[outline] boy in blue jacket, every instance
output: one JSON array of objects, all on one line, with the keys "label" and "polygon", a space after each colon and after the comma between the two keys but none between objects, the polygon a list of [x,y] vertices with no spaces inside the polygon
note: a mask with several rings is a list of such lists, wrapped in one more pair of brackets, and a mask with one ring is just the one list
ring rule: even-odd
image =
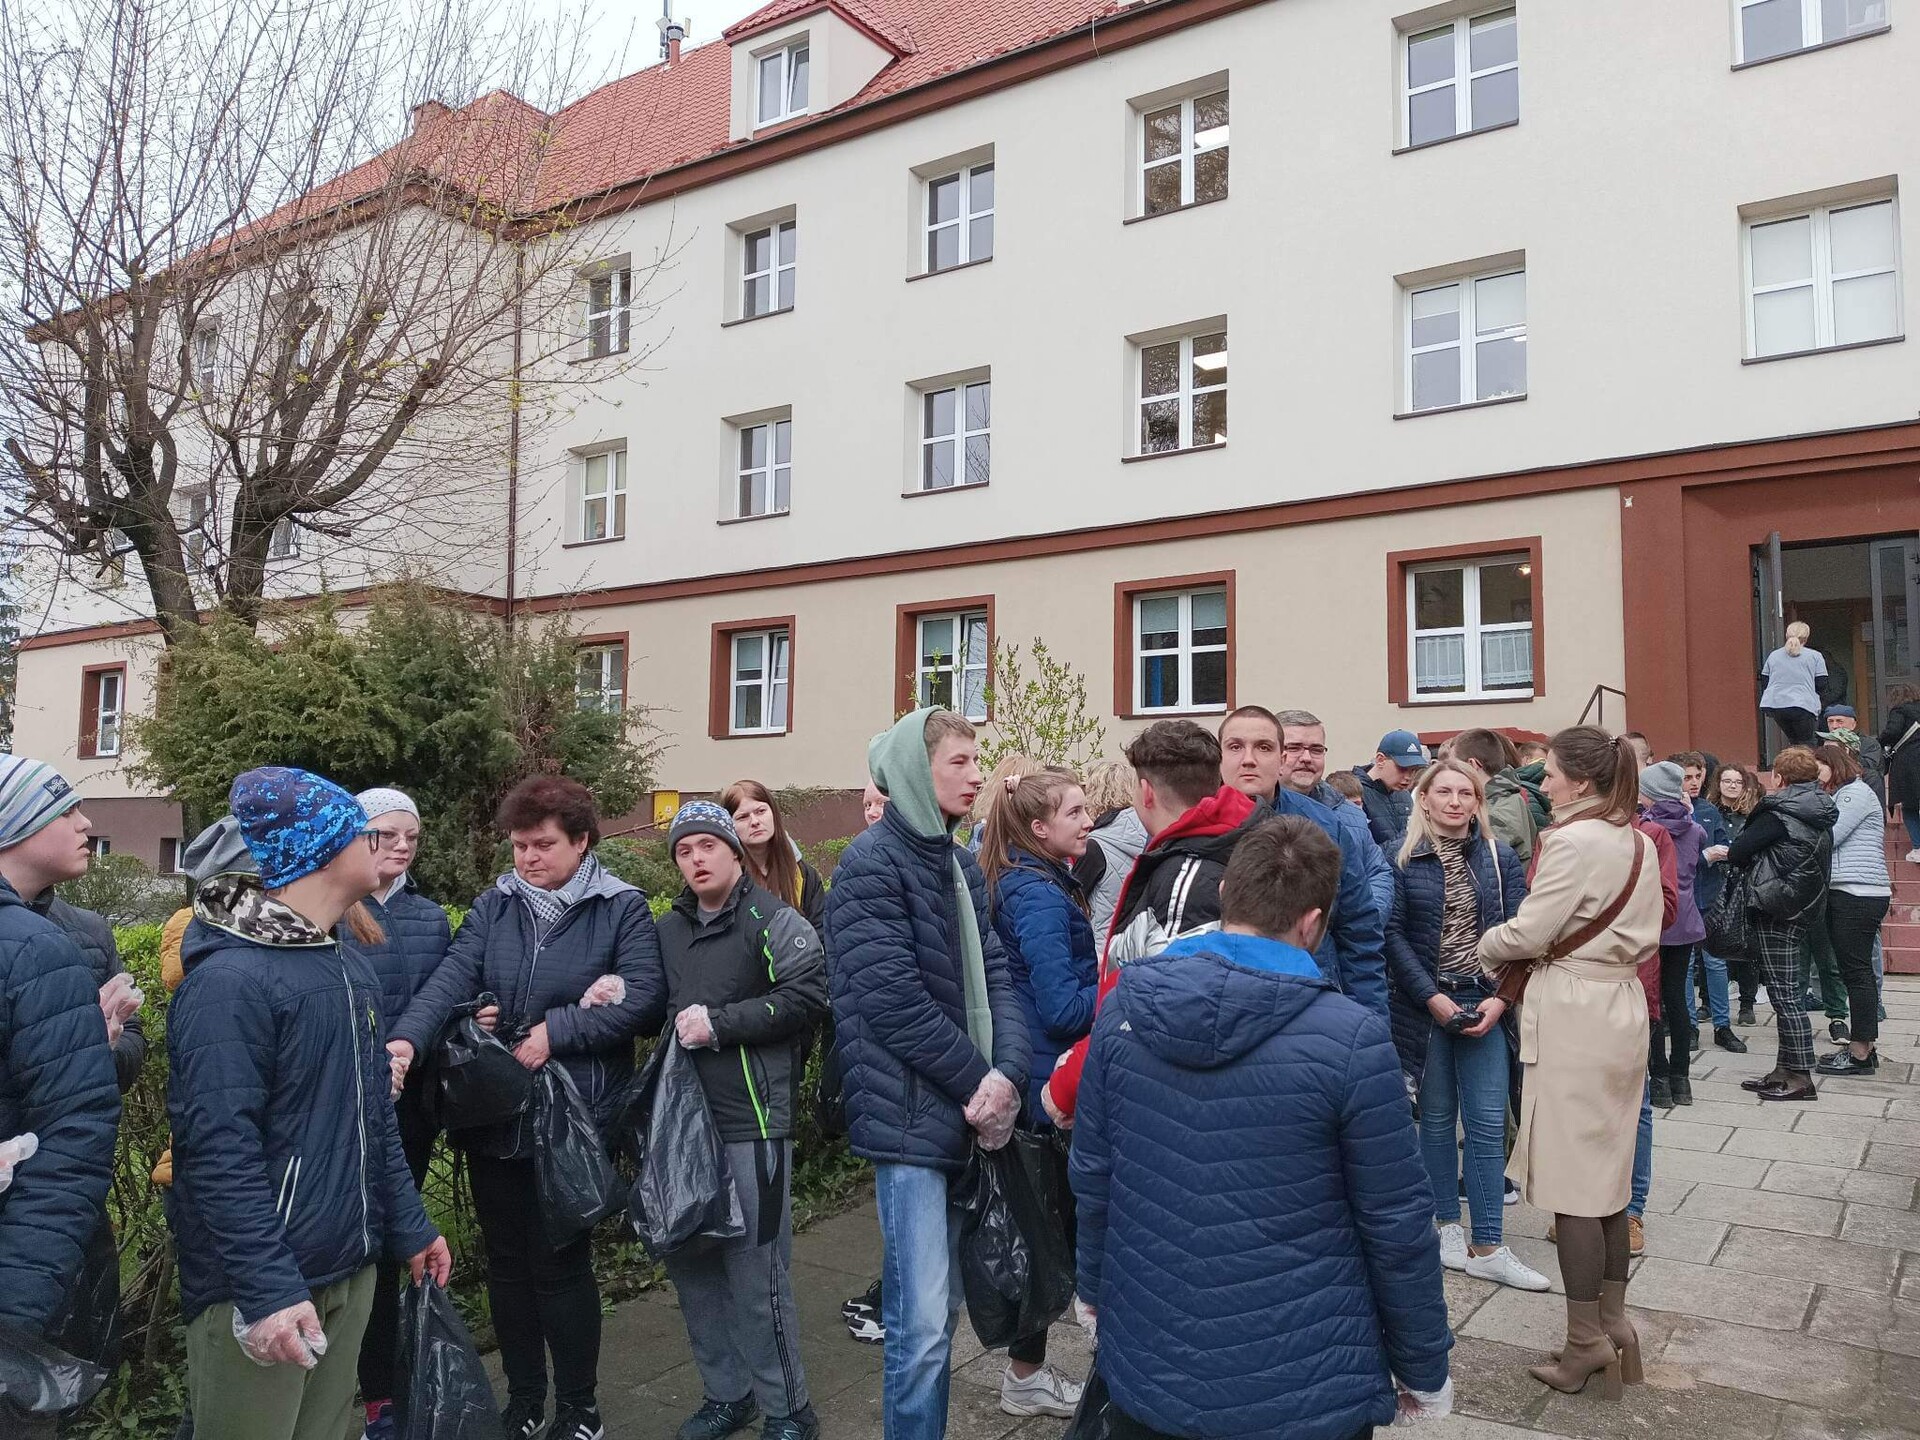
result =
[{"label": "boy in blue jacket", "polygon": [[1077,1292],[1099,1327],[1096,1365],[1114,1404],[1112,1440],[1349,1440],[1392,1422],[1399,1407],[1438,1417],[1450,1409],[1449,1334],[1432,1202],[1386,1021],[1333,989],[1312,957],[1339,886],[1341,852],[1316,824],[1296,816],[1263,823],[1237,844],[1219,888],[1223,931],[1176,941],[1157,957],[1128,966],[1098,1017],[1080,1094],[1070,1172],[1079,1208]]}]

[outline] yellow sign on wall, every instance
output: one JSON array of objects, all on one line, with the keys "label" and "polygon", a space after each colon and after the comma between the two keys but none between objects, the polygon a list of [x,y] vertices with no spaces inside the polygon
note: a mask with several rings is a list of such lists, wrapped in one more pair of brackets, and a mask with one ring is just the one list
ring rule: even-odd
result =
[{"label": "yellow sign on wall", "polygon": [[664,829],[669,827],[681,804],[680,792],[676,790],[658,790],[653,793],[652,813],[654,826]]}]

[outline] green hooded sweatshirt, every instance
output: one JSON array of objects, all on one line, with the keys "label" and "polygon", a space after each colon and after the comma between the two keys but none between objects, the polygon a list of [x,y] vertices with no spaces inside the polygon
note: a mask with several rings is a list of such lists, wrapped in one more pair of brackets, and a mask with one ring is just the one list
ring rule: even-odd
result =
[{"label": "green hooded sweatshirt", "polygon": [[[890,806],[915,833],[928,838],[951,837],[961,817],[949,817],[942,811],[935,796],[925,738],[926,721],[935,711],[930,707],[914,711],[871,740],[868,751],[869,772],[878,788],[887,795]],[[964,1002],[968,1035],[989,1065],[993,1064],[993,1027],[986,981],[983,946],[973,899],[956,845],[950,862],[959,922]]]}]

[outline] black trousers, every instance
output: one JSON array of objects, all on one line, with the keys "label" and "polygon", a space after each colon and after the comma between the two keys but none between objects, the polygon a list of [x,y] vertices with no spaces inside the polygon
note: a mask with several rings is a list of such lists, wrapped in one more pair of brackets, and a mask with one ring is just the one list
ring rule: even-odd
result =
[{"label": "black trousers", "polygon": [[1795,707],[1781,708],[1765,708],[1762,713],[1777,724],[1785,736],[1789,745],[1810,746],[1814,744],[1818,726],[1818,714]]},{"label": "black trousers", "polygon": [[[358,1359],[359,1388],[363,1402],[370,1403],[394,1398],[401,1284],[409,1283],[405,1265],[383,1264]],[[419,1086],[409,1083],[396,1103],[395,1110],[403,1150],[417,1189],[423,1186],[437,1132],[427,1115]]]},{"label": "black trousers", "polygon": [[[1154,1430],[1135,1420],[1114,1404],[1113,1408],[1109,1440],[1183,1440],[1183,1438]],[[1356,1432],[1350,1440],[1370,1440],[1375,1433],[1375,1427],[1367,1426]]]},{"label": "black trousers", "polygon": [[1660,980],[1662,1019],[1654,1024],[1651,1034],[1650,1067],[1655,1074],[1664,1070],[1671,1076],[1686,1078],[1690,1068],[1690,1045],[1696,1032],[1688,978],[1694,947],[1687,945],[1662,945],[1660,949]]},{"label": "black trousers", "polygon": [[533,1161],[469,1156],[470,1188],[487,1255],[490,1306],[510,1398],[543,1403],[547,1392],[547,1355],[552,1355],[554,1391],[560,1404],[584,1407],[595,1406],[602,1317],[597,1283],[592,1270],[590,1235],[556,1251],[547,1241],[539,1212]]},{"label": "black trousers", "polygon": [[1827,891],[1827,931],[1839,972],[1848,993],[1852,1038],[1864,1042],[1875,1042],[1878,1035],[1879,994],[1872,963],[1874,944],[1890,905],[1888,896],[1859,896],[1838,890]]},{"label": "black trousers", "polygon": [[1738,1008],[1751,1011],[1757,1003],[1759,983],[1758,967],[1753,960],[1728,960],[1729,980],[1738,988]]}]

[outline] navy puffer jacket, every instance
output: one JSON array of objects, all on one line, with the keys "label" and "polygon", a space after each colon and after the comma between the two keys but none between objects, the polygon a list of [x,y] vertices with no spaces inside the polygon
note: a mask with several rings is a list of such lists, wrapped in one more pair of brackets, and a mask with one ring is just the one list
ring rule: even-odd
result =
[{"label": "navy puffer jacket", "polygon": [[1254,936],[1208,934],[1174,942],[1161,956],[1124,968],[1096,1023],[1079,1099],[1069,1168],[1078,1206],[1078,1293],[1099,1310],[1099,1366],[1119,1408],[1152,1429],[1197,1440],[1341,1440],[1395,1417],[1394,1377],[1423,1392],[1445,1385],[1451,1346],[1429,1187],[1385,1020],[1333,989],[1304,951]]},{"label": "navy puffer jacket", "polygon": [[[393,1029],[393,1037],[413,1044],[418,1062],[426,1059],[454,1008],[490,991],[502,1008],[496,1033],[511,1045],[539,1022],[547,1024],[549,1048],[603,1126],[625,1097],[633,1071],[634,1037],[658,1032],[666,1021],[667,987],[658,936],[644,892],[602,871],[595,885],[536,943],[531,917],[506,876],[476,898],[447,954]],[[497,1158],[532,1159],[532,1131],[524,1116],[503,1126],[451,1133],[453,1143]],[[622,1004],[581,1009],[577,1002],[595,980],[611,973],[622,977],[627,992]]]},{"label": "navy puffer jacket", "polygon": [[993,899],[994,925],[1006,953],[1009,970],[1023,1009],[1033,1053],[1027,1095],[1029,1124],[1050,1125],[1039,1094],[1061,1054],[1091,1030],[1096,1006],[1099,963],[1091,920],[1081,907],[1078,883],[1063,866],[1023,850],[1012,852],[1012,867],[997,878]]},{"label": "navy puffer jacket", "polygon": [[[970,1151],[970,1132],[961,1112],[990,1068],[997,1069],[1025,1094],[1031,1055],[1026,1025],[985,900],[985,885],[976,860],[946,838],[914,834],[891,804],[881,820],[853,840],[841,857],[828,897],[827,918],[830,989],[844,1080],[852,1149],[869,1160],[960,1170]],[[951,865],[960,855],[982,941],[995,1054],[989,1063],[966,1032],[957,905]]]},{"label": "navy puffer jacket", "polygon": [[[1444,919],[1445,887],[1442,863],[1430,840],[1422,839],[1404,865],[1395,864],[1396,888],[1395,901],[1387,932],[1386,946],[1393,987],[1393,1038],[1404,1070],[1417,1084],[1422,1074],[1432,1020],[1426,1004],[1437,991],[1436,973]],[[1479,935],[1511,919],[1527,893],[1526,865],[1506,842],[1488,839],[1475,821],[1466,854],[1477,895]]]},{"label": "navy puffer jacket", "polygon": [[359,952],[379,982],[383,1018],[391,1031],[447,953],[451,942],[451,929],[445,910],[419,893],[409,875],[402,889],[385,902],[373,898],[363,902],[386,936],[383,941],[367,944],[345,937],[345,943]]},{"label": "navy puffer jacket", "polygon": [[[114,975],[124,973],[125,967],[119,956],[111,923],[101,914],[73,906],[50,892],[30,904],[32,909],[54,923],[78,946],[92,968],[97,988],[103,988]],[[146,1058],[148,1046],[141,1017],[137,1013],[126,1022],[113,1050],[119,1087],[123,1094],[135,1084]]]},{"label": "navy puffer jacket", "polygon": [[101,1218],[108,1187],[121,1108],[115,1069],[91,967],[77,946],[52,923],[32,911],[5,880],[0,880],[0,1140],[30,1131],[38,1136],[39,1152],[18,1167],[11,1186],[0,1197],[0,1319],[39,1335],[61,1309]]},{"label": "navy puffer jacket", "polygon": [[185,977],[169,1009],[167,1031],[174,1181],[164,1200],[178,1252],[182,1315],[188,1322],[211,1305],[231,1301],[247,1325],[308,1298],[311,1291],[351,1277],[371,1263],[416,1255],[436,1238],[406,1166],[390,1101],[390,1073],[374,978],[359,958],[259,889],[256,877],[224,876],[201,887],[181,948]]}]

